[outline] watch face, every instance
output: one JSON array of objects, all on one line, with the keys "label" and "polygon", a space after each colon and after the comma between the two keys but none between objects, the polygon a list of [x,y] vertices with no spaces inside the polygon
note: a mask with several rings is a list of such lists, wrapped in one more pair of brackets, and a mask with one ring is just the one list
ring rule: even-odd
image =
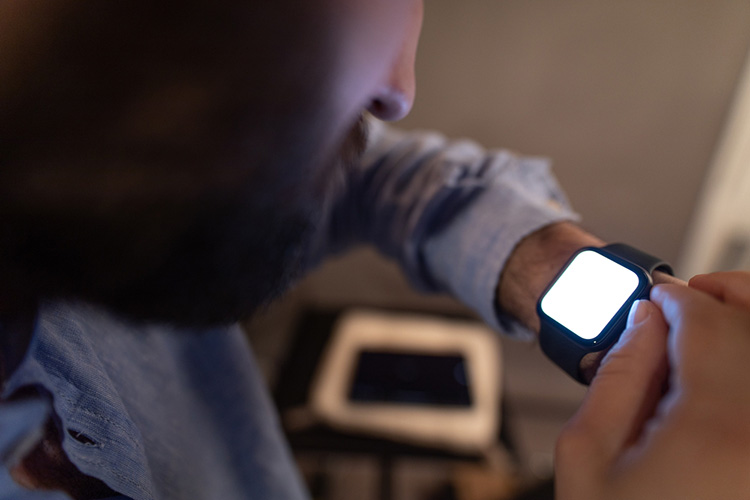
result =
[{"label": "watch face", "polygon": [[569,331],[574,337],[585,342],[595,343],[601,341],[609,331],[628,311],[633,301],[637,299],[650,283],[650,279],[646,273],[635,266],[625,265],[594,249],[586,249],[577,254],[570,262],[540,300],[539,311]]}]

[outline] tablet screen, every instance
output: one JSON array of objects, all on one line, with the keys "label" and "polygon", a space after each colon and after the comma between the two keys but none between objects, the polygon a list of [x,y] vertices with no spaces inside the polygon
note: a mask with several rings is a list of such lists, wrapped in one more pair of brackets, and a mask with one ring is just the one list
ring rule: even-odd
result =
[{"label": "tablet screen", "polygon": [[359,353],[348,397],[352,402],[467,407],[472,403],[464,357],[459,354],[424,354],[366,350]]}]

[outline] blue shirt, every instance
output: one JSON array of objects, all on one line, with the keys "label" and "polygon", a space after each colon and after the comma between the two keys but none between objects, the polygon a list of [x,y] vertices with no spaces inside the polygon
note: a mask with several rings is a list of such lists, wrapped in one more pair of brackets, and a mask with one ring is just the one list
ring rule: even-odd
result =
[{"label": "blue shirt", "polygon": [[[125,499],[305,499],[307,494],[291,456],[247,340],[239,326],[192,331],[164,325],[131,323],[103,309],[79,302],[51,302],[40,306],[30,346],[22,363],[2,388],[4,398],[27,386],[43,387],[38,400],[0,404],[0,498],[54,500],[68,497],[58,492],[27,492],[15,484],[7,473],[22,443],[33,439],[51,411],[61,426],[63,451],[82,472],[101,480]],[[545,160],[518,157],[505,151],[488,152],[470,141],[451,141],[432,133],[400,133],[373,121],[370,143],[360,166],[352,171],[344,189],[330,200],[329,214],[308,259],[311,266],[326,256],[359,243],[369,243],[399,262],[412,283],[421,290],[449,292],[476,310],[495,329],[520,337],[531,335],[496,309],[495,291],[504,262],[521,238],[552,222],[575,219]]]}]

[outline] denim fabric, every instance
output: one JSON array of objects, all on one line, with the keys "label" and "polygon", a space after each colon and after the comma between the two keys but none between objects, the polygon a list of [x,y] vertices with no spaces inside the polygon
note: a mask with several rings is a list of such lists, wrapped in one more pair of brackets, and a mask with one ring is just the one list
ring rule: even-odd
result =
[{"label": "denim fabric", "polygon": [[32,342],[24,362],[5,386],[5,397],[28,385],[43,385],[53,396],[53,407],[63,429],[63,449],[82,472],[102,480],[115,491],[134,499],[301,499],[307,496],[295,469],[249,347],[239,327],[201,331],[180,331],[164,326],[130,324],[88,304],[45,304],[40,310]]},{"label": "denim fabric", "polygon": [[[52,405],[11,411],[0,407],[0,452],[11,451],[18,437],[35,431],[24,423],[53,410],[62,428],[63,448],[80,471],[99,479],[126,498],[149,500],[248,500],[290,500],[307,498],[249,347],[239,327],[197,331],[178,330],[169,326],[129,323],[104,310],[81,302],[45,303],[39,311],[31,345],[24,360],[3,389],[5,397],[28,385],[41,386],[52,396]],[[347,185],[329,204],[329,215],[309,256],[309,265],[356,243],[370,243],[398,262],[418,289],[451,293],[475,308],[490,325],[521,337],[524,331],[496,310],[494,296],[500,272],[511,251],[522,237],[554,221],[575,219],[544,160],[520,158],[502,151],[488,153],[469,141],[451,142],[436,134],[395,132],[375,123],[370,146],[361,165],[350,173]],[[21,493],[4,468],[0,468],[0,498],[57,500],[65,497],[55,493]]]}]

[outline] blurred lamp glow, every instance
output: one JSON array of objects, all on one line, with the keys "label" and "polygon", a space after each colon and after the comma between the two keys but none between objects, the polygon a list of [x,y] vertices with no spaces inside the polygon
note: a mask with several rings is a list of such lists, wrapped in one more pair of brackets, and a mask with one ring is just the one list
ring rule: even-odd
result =
[{"label": "blurred lamp glow", "polygon": [[542,299],[541,308],[544,313],[580,337],[587,340],[595,339],[638,287],[639,279],[636,273],[596,252],[587,250],[578,254]]}]

